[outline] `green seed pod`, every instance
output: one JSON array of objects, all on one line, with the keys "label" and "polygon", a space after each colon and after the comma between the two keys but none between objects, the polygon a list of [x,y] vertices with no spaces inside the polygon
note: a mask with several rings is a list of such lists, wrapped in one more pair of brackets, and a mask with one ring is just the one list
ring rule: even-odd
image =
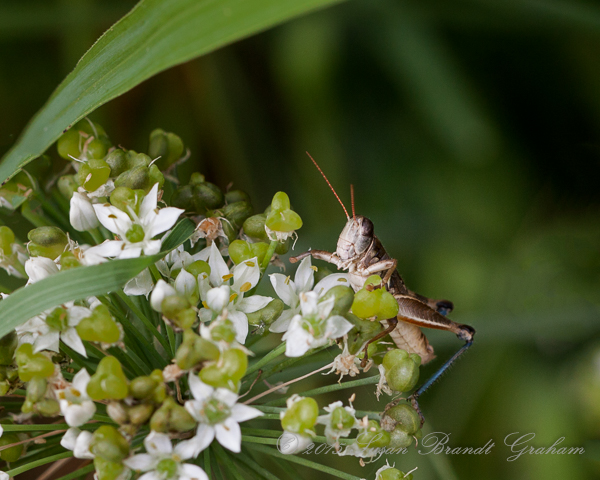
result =
[{"label": "green seed pod", "polygon": [[54,417],[60,413],[60,406],[58,401],[53,399],[49,399],[45,398],[36,403],[34,409],[38,414],[47,417]]},{"label": "green seed pod", "polygon": [[192,186],[188,185],[178,187],[173,193],[171,197],[171,205],[178,208],[184,209],[188,213],[195,213],[195,207],[193,195],[193,190]]},{"label": "green seed pod", "polygon": [[128,163],[128,169],[132,169],[139,166],[149,167],[152,161],[151,157],[143,153],[138,153],[132,150],[126,152],[127,165]]},{"label": "green seed pod", "polygon": [[401,361],[390,369],[386,371],[386,380],[389,386],[395,391],[400,392],[404,392],[412,390],[415,387],[419,377],[419,367],[412,359],[408,358]]},{"label": "green seed pod", "polygon": [[49,258],[53,260],[62,254],[68,243],[67,235],[58,227],[44,226],[31,230],[28,234],[28,238],[30,242],[28,246],[29,253],[33,256],[41,256]]},{"label": "green seed pod", "polygon": [[[0,373],[0,396],[4,396],[8,394],[10,391],[11,387],[10,383],[6,380],[2,379],[2,375]],[[0,367],[1,371],[2,367]]]},{"label": "green seed pod", "polygon": [[269,239],[267,235],[265,230],[266,214],[259,214],[248,217],[244,222],[243,227],[244,233],[249,236],[263,241],[265,242],[269,242]]},{"label": "green seed pod", "polygon": [[168,133],[161,129],[155,129],[150,135],[149,153],[152,158],[156,158],[160,156],[161,158],[156,162],[160,169],[164,170],[177,161],[182,155],[184,151],[184,144],[180,137],[172,133]]},{"label": "green seed pod", "polygon": [[331,416],[330,425],[334,430],[346,430],[351,428],[355,425],[355,420],[354,416],[349,413],[345,408],[341,407],[337,407],[331,412]]},{"label": "green seed pod", "polygon": [[18,374],[20,379],[24,382],[28,382],[37,376],[45,378],[51,376],[54,372],[54,364],[46,356],[41,353],[33,353],[33,345],[24,343],[16,351],[15,359],[18,367]]},{"label": "green seed pod", "polygon": [[325,267],[319,266],[321,267],[317,267],[317,269],[315,272],[314,276],[315,280],[314,279],[315,283],[316,284],[323,279],[329,275],[333,274],[333,271],[328,268],[329,267]]},{"label": "green seed pod", "polygon": [[218,341],[223,341],[227,343],[232,343],[235,339],[236,334],[236,330],[232,322],[226,319],[221,321],[214,324],[211,330],[211,336],[213,340]]},{"label": "green seed pod", "polygon": [[73,195],[77,190],[79,186],[75,179],[74,175],[65,175],[60,177],[57,183],[58,189],[62,196],[68,200],[70,200]]},{"label": "green seed pod", "polygon": [[354,298],[354,292],[352,288],[347,286],[339,285],[328,290],[324,296],[319,300],[322,302],[332,297],[336,299],[331,314],[334,315],[346,315],[352,305]]},{"label": "green seed pod", "polygon": [[[222,191],[215,185],[209,182],[205,182],[194,186],[193,187],[193,195],[195,203],[199,206],[201,205],[210,210],[216,209],[222,206],[224,202],[224,196]],[[197,213],[203,213],[202,211]]]},{"label": "green seed pod", "polygon": [[206,182],[206,179],[204,175],[198,172],[195,172],[191,174],[190,178],[189,185],[198,185]]},{"label": "green seed pod", "polygon": [[180,405],[171,397],[166,397],[161,407],[155,411],[150,420],[150,429],[162,433],[171,432],[184,432],[192,429],[198,424],[186,409]]},{"label": "green seed pod", "polygon": [[15,329],[9,333],[0,339],[0,365],[4,365],[8,366],[13,364],[13,359],[18,343],[18,338]]},{"label": "green seed pod", "polygon": [[236,264],[238,264],[256,257],[259,263],[262,263],[268,250],[269,246],[267,243],[262,242],[250,243],[240,240],[235,240],[229,244],[229,255],[232,261]]},{"label": "green seed pod", "polygon": [[229,243],[233,242],[237,237],[239,233],[239,229],[235,229],[237,228],[229,222],[227,221],[223,221],[221,222],[223,230],[228,239]]},{"label": "green seed pod", "polygon": [[110,176],[111,172],[110,166],[103,160],[97,159],[92,159],[87,162],[80,165],[79,170],[75,176],[77,183],[90,192],[93,192],[106,183]]},{"label": "green seed pod", "polygon": [[97,480],[117,480],[122,474],[125,468],[120,462],[114,462],[108,461],[100,457],[95,457],[94,459],[95,475],[97,476]]},{"label": "green seed pod", "polygon": [[395,428],[399,428],[401,429],[411,436],[419,430],[420,426],[420,419],[418,414],[412,406],[407,403],[403,403],[391,408],[386,412],[385,416],[390,417],[395,423]]},{"label": "green seed pod", "polygon": [[185,297],[178,295],[173,295],[164,298],[161,304],[161,310],[164,316],[169,319],[174,319],[183,310],[190,308],[190,303]]},{"label": "green seed pod", "polygon": [[151,404],[143,403],[128,408],[128,413],[130,422],[134,425],[141,425],[147,422],[153,414],[154,408]]},{"label": "green seed pod", "polygon": [[183,340],[175,355],[176,364],[183,370],[188,370],[193,368],[202,361],[211,360],[217,360],[220,355],[220,351],[216,345],[194,333],[192,330],[185,330],[183,336]]},{"label": "green seed pod", "polygon": [[109,356],[105,356],[99,363],[95,374],[91,377],[87,387],[87,394],[94,400],[121,400],[128,396],[128,382],[123,372],[119,362],[115,357]]},{"label": "green seed pod", "polygon": [[122,149],[118,148],[110,152],[104,159],[106,163],[110,168],[110,173],[111,177],[116,177],[123,173],[129,168],[128,159],[126,153]]},{"label": "green seed pod", "polygon": [[265,307],[255,312],[246,314],[250,325],[261,325],[268,326],[272,324],[275,320],[279,318],[284,309],[284,303],[278,299],[274,299]]},{"label": "green seed pod", "polygon": [[111,344],[118,342],[121,336],[121,331],[117,323],[112,316],[107,306],[103,305],[98,305],[93,309],[91,316],[82,319],[79,324],[75,327],[78,334],[82,340],[93,342],[101,342]]},{"label": "green seed pod", "polygon": [[235,230],[240,230],[245,220],[251,216],[253,211],[252,207],[249,203],[245,202],[238,202],[226,205],[221,209],[221,214],[231,223]]},{"label": "green seed pod", "polygon": [[221,360],[218,366],[216,363],[205,367],[201,370],[199,376],[203,382],[216,388],[220,387],[225,388],[232,389],[232,383],[237,389],[239,382],[243,377],[247,369],[248,363],[247,355],[240,349],[232,348],[224,352]]},{"label": "green seed pod", "polygon": [[[0,460],[7,462],[16,462],[20,457],[23,452],[24,448],[23,444],[1,450],[0,451]],[[16,433],[4,433],[0,438],[0,448],[10,444],[17,443],[21,440]]]},{"label": "green seed pod", "polygon": [[200,275],[205,274],[209,277],[211,270],[209,265],[206,261],[198,260],[185,267],[185,270],[196,278]]},{"label": "green seed pod", "polygon": [[79,267],[81,265],[79,261],[71,251],[66,251],[60,256],[60,260],[61,270],[67,270],[73,268]]},{"label": "green seed pod", "polygon": [[289,197],[285,192],[279,192],[276,193],[273,197],[271,204],[271,211],[280,211],[287,210],[291,208]]},{"label": "green seed pod", "polygon": [[4,255],[9,256],[12,254],[12,245],[15,241],[15,236],[13,230],[6,226],[0,226],[0,257]]},{"label": "green seed pod", "polygon": [[225,203],[228,204],[243,201],[251,205],[251,200],[249,195],[245,192],[241,190],[229,190],[225,195]]},{"label": "green seed pod", "polygon": [[379,448],[389,445],[391,437],[389,433],[382,429],[377,421],[373,420],[369,420],[367,429],[359,434],[355,440],[360,448]]},{"label": "green seed pod", "polygon": [[149,186],[147,190],[148,191],[156,184],[158,184],[158,190],[162,190],[165,180],[164,176],[157,165],[153,164],[148,169],[149,178],[150,182]]},{"label": "green seed pod", "polygon": [[129,386],[130,395],[134,398],[140,400],[147,399],[151,397],[158,384],[155,379],[149,376],[141,376],[132,380]]},{"label": "green seed pod", "polygon": [[31,379],[28,383],[26,393],[26,398],[33,403],[40,401],[45,396],[47,388],[47,383],[46,379],[42,377],[36,376]]},{"label": "green seed pod", "polygon": [[151,189],[149,171],[147,167],[142,164],[120,174],[115,181],[115,187],[126,187],[135,190],[140,189],[146,192]]},{"label": "green seed pod", "polygon": [[90,445],[90,451],[96,456],[112,462],[120,462],[129,455],[129,444],[125,438],[113,427],[108,425],[102,425],[93,433]]},{"label": "green seed pod", "polygon": [[385,355],[382,363],[384,367],[388,370],[399,364],[403,361],[409,357],[408,352],[402,349],[395,349],[388,351]]},{"label": "green seed pod", "polygon": [[390,448],[407,448],[414,443],[414,439],[412,435],[402,429],[403,428],[396,427],[390,434]]},{"label": "green seed pod", "polygon": [[110,194],[110,201],[112,205],[129,214],[131,208],[135,213],[139,213],[139,208],[145,196],[145,191],[140,189],[135,190],[125,187],[118,187]]},{"label": "green seed pod", "polygon": [[292,238],[290,237],[283,241],[278,242],[277,246],[275,250],[275,253],[279,255],[283,255],[287,253],[289,250],[292,244]]},{"label": "green seed pod", "polygon": [[287,431],[293,433],[305,434],[309,431],[312,431],[316,423],[318,415],[318,406],[316,401],[310,397],[306,397],[293,403],[286,411],[281,421],[282,428]]},{"label": "green seed pod", "polygon": [[[376,480],[413,480],[413,475],[411,474],[406,475],[405,473],[395,468],[388,468],[379,474]],[[390,448],[403,448],[401,447],[393,447],[390,441]]]}]

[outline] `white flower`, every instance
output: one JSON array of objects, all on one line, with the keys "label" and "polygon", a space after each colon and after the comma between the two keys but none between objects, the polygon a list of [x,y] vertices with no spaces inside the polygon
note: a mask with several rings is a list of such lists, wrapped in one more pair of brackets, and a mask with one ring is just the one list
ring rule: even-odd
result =
[{"label": "white flower", "polygon": [[60,271],[54,261],[46,257],[36,256],[35,257],[31,257],[25,262],[24,267],[29,279],[27,283],[28,285],[39,281]]},{"label": "white flower", "polygon": [[[311,257],[307,257],[301,261],[295,275],[294,281],[282,274],[276,273],[269,276],[273,287],[276,293],[283,302],[290,308],[284,311],[281,315],[269,328],[270,332],[280,333],[285,332],[288,328],[293,317],[300,313],[300,294],[312,290],[314,283],[314,270],[311,264]],[[338,285],[350,285],[347,274],[332,274],[319,281],[313,290],[321,297],[331,288]]]},{"label": "white flower", "polygon": [[151,190],[144,198],[140,207],[139,216],[132,209],[128,214],[109,204],[95,204],[93,207],[101,224],[109,230],[119,236],[121,240],[108,241],[96,247],[96,253],[105,257],[132,258],[138,257],[142,254],[151,255],[159,253],[161,245],[161,240],[152,240],[155,236],[168,230],[174,225],[180,215],[184,210],[172,207],[157,209],[158,184],[155,184]]},{"label": "white flower", "polygon": [[212,442],[215,437],[222,446],[234,452],[241,452],[241,431],[238,423],[263,415],[258,409],[241,404],[237,404],[238,394],[224,388],[214,388],[203,383],[196,374],[190,371],[189,380],[189,386],[195,400],[190,400],[185,403],[185,407],[188,411],[199,423],[196,436],[184,443],[193,450],[193,456],[197,456],[199,452],[203,450]]},{"label": "white flower", "polygon": [[143,454],[138,454],[123,460],[123,464],[133,470],[147,472],[138,479],[141,480],[208,480],[207,474],[198,466],[191,464],[181,462],[195,456],[193,450],[186,442],[181,442],[173,448],[171,441],[167,435],[153,431],[144,439],[144,445],[147,453]]},{"label": "white flower", "polygon": [[0,471],[0,480],[10,480],[10,478],[6,472],[2,471]]},{"label": "white flower", "polygon": [[62,414],[64,415],[66,423],[71,427],[78,427],[86,423],[96,413],[96,407],[94,403],[87,394],[87,386],[90,380],[90,376],[84,367],[74,377],[71,386],[57,391],[57,396]]},{"label": "white flower", "polygon": [[81,187],[79,188],[84,192],[74,192],[70,202],[70,209],[69,214],[70,222],[74,229],[78,231],[88,231],[98,227],[99,223],[94,209],[90,200]]},{"label": "white flower", "polygon": [[94,455],[90,450],[90,446],[92,438],[92,433],[88,431],[82,431],[78,428],[72,427],[67,430],[60,443],[65,449],[73,451],[75,458],[84,459],[93,459]]},{"label": "white flower", "polygon": [[[203,293],[201,288],[204,309],[200,309],[200,319],[205,322],[212,320],[226,310],[226,316],[234,325],[236,329],[236,340],[240,343],[244,343],[248,333],[248,319],[246,314],[255,312],[267,306],[274,299],[265,296],[255,295],[244,298],[244,294],[256,286],[260,279],[260,268],[256,257],[236,265],[231,273],[214,242],[210,248],[209,266],[211,267],[210,278],[210,283],[215,287]],[[233,279],[233,284],[229,287],[228,282]]]},{"label": "white flower", "polygon": [[278,439],[277,448],[282,453],[288,455],[304,452],[313,441],[312,437],[308,435],[303,435],[287,431],[284,431],[282,435]]},{"label": "white flower", "polygon": [[152,291],[154,284],[150,271],[147,267],[138,275],[127,282],[124,287],[124,293],[129,296],[136,296],[143,295],[147,297]]},{"label": "white flower", "polygon": [[[359,423],[355,416],[356,410],[351,406],[343,407],[343,403],[340,401],[335,401],[323,409],[328,412],[326,415],[322,415],[317,418],[317,423],[325,425],[325,435],[329,444],[334,444],[339,447],[339,437],[347,437],[351,432],[352,428],[359,428]],[[332,413],[338,408],[343,408],[348,414],[354,418],[354,422],[353,425],[347,428],[343,428],[343,425],[332,425]]]},{"label": "white flower", "polygon": [[25,249],[20,245],[16,243],[12,243],[10,252],[5,252],[0,248],[0,268],[5,269],[8,274],[20,278],[25,278],[23,267],[29,257]]},{"label": "white flower", "polygon": [[34,353],[44,350],[59,352],[59,338],[68,346],[85,357],[87,357],[85,348],[75,328],[81,320],[91,315],[91,310],[85,307],[78,306],[74,306],[72,302],[66,303],[66,308],[59,312],[55,309],[50,311],[45,312],[29,320],[16,328],[20,343],[32,343],[33,347]]},{"label": "white flower", "polygon": [[354,326],[343,317],[338,315],[330,316],[335,300],[333,296],[319,303],[319,295],[315,292],[307,292],[300,295],[300,303],[301,313],[294,316],[287,331],[282,338],[286,343],[286,356],[291,357],[302,356],[310,349],[325,345],[331,340],[342,337]]}]

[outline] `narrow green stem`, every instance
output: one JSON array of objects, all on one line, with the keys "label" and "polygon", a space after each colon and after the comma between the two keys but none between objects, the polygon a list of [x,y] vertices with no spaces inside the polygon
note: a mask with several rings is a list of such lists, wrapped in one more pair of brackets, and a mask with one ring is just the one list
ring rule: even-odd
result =
[{"label": "narrow green stem", "polygon": [[242,435],[242,441],[251,443],[256,444],[273,445],[277,445],[279,441],[275,438],[269,438],[250,436],[246,435]]},{"label": "narrow green stem", "polygon": [[236,480],[245,480],[233,462],[230,457],[217,442],[214,442],[212,446],[216,455],[224,466],[230,471],[233,476]]},{"label": "narrow green stem", "polygon": [[236,454],[236,459],[245,465],[253,470],[263,478],[270,480],[279,480],[277,477],[254,461],[249,456],[242,452]]},{"label": "narrow green stem", "polygon": [[272,258],[279,243],[278,241],[271,240],[269,247],[266,253],[261,266],[261,272],[264,274],[270,262],[271,258]]},{"label": "narrow green stem", "polygon": [[251,374],[258,370],[265,365],[280,355],[284,352],[286,348],[285,341],[260,359],[248,367],[245,376],[246,377]]},{"label": "narrow green stem", "polygon": [[153,264],[148,267],[153,277],[155,282],[163,278],[155,264]]},{"label": "narrow green stem", "polygon": [[8,477],[12,477],[42,465],[73,456],[73,452],[68,451],[38,460],[8,471],[6,473]]},{"label": "narrow green stem", "polygon": [[279,458],[284,459],[289,462],[296,463],[333,476],[346,480],[361,480],[360,478],[327,466],[319,464],[303,458],[293,455],[286,455],[275,449],[258,444],[249,444],[248,448]]},{"label": "narrow green stem", "polygon": [[59,478],[56,480],[71,480],[82,477],[83,476],[94,471],[95,469],[94,463],[83,468],[77,469],[77,470]]},{"label": "narrow green stem", "polygon": [[[374,376],[358,380],[325,386],[303,392],[302,393],[303,396],[312,396],[341,390],[351,388],[367,385],[375,384],[379,382],[380,375]],[[286,398],[269,401],[265,403],[265,405],[272,406],[282,405],[286,403]]]},{"label": "narrow green stem", "polygon": [[102,243],[104,240],[97,227],[93,229],[88,231],[89,233],[92,237],[94,241],[97,245]]},{"label": "narrow green stem", "polygon": [[208,447],[204,452],[204,469],[209,479],[212,477],[211,472],[210,449],[209,451]]}]

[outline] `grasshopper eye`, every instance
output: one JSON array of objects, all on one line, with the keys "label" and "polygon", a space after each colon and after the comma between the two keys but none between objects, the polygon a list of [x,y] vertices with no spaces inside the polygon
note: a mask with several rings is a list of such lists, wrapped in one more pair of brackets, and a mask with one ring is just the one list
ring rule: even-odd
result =
[{"label": "grasshopper eye", "polygon": [[367,236],[369,237],[373,235],[374,227],[373,223],[367,218],[363,217],[361,225],[361,233],[363,236]]}]

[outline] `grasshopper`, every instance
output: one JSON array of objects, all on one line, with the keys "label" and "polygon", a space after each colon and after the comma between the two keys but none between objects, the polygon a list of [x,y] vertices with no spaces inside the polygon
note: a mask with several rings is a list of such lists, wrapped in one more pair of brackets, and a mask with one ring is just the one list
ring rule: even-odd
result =
[{"label": "grasshopper", "polygon": [[344,205],[318,164],[307,152],[309,156],[331,189],[344,210],[347,218],[347,222],[338,239],[336,251],[332,253],[321,250],[311,250],[289,259],[293,264],[309,255],[316,259],[323,260],[334,265],[339,269],[348,271],[351,285],[355,291],[362,289],[368,277],[374,274],[383,274],[380,288],[384,288],[395,297],[400,309],[397,317],[380,321],[386,329],[365,343],[364,350],[363,369],[367,360],[367,348],[369,344],[389,334],[397,347],[420,356],[424,365],[434,358],[434,351],[420,327],[451,331],[465,343],[439,370],[409,397],[414,407],[419,414],[423,424],[423,417],[418,405],[418,397],[426,390],[472,345],[475,331],[471,326],[457,323],[445,316],[454,309],[451,301],[430,299],[409,290],[397,270],[397,260],[390,257],[374,232],[373,222],[366,217],[355,214],[353,189],[351,186],[352,204],[352,217],[350,217]]}]

